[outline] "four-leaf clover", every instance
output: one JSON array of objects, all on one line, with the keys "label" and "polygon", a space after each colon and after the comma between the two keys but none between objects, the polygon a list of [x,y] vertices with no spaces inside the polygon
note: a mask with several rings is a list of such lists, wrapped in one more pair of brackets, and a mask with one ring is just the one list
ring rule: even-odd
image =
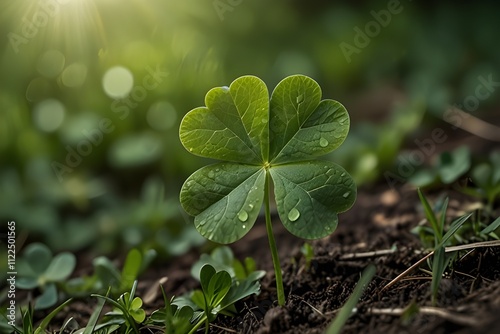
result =
[{"label": "four-leaf clover", "polygon": [[338,220],[337,214],[350,208],[356,199],[356,187],[352,178],[343,168],[330,161],[311,160],[332,151],[341,145],[348,133],[350,122],[347,111],[339,102],[329,99],[321,100],[321,89],[313,79],[302,75],[295,75],[283,79],[274,90],[270,98],[265,83],[255,76],[244,76],[237,79],[228,87],[215,87],[206,94],[205,107],[195,108],[185,115],[180,126],[180,140],[187,150],[196,155],[225,161],[201,168],[188,178],[181,189],[180,200],[185,211],[194,216],[195,225],[200,234],[215,242],[227,244],[242,238],[250,229],[256,220],[272,179],[276,204],[280,218],[287,230],[298,237],[313,239],[324,237],[335,230]]}]

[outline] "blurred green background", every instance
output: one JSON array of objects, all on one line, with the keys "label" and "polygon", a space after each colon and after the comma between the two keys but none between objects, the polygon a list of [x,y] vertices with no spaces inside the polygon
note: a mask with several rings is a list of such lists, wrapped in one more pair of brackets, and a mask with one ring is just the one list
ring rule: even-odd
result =
[{"label": "blurred green background", "polygon": [[[499,3],[463,4],[459,2],[403,1],[363,1],[345,2],[321,1],[211,0],[128,0],[2,0],[0,14],[1,47],[0,72],[0,220],[16,220],[18,241],[43,241],[54,250],[89,250],[95,253],[110,253],[133,247],[154,248],[164,255],[180,254],[203,241],[179,206],[178,193],[184,179],[207,161],[185,152],[178,139],[178,128],[183,115],[193,108],[204,104],[205,93],[212,87],[228,85],[239,76],[249,74],[260,76],[271,90],[285,76],[300,73],[313,77],[323,89],[323,97],[339,100],[347,107],[352,119],[351,133],[346,143],[329,157],[347,168],[361,185],[384,181],[382,173],[393,168],[402,146],[412,147],[414,138],[425,138],[438,125],[458,137],[468,134],[441,121],[449,105],[462,105],[475,94],[481,78],[500,81]],[[493,83],[486,99],[461,108],[479,118],[497,122],[500,94]]]}]

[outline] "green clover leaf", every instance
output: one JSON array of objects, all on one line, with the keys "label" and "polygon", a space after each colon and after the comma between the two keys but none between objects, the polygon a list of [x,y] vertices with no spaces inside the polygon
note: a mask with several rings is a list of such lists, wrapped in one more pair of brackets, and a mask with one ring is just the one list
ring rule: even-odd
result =
[{"label": "green clover leaf", "polygon": [[186,114],[180,126],[180,140],[187,150],[195,155],[226,161],[201,168],[188,178],[181,189],[180,201],[186,212],[195,217],[195,225],[200,234],[215,242],[226,244],[240,239],[251,229],[259,214],[266,192],[266,179],[269,175],[274,184],[275,196],[279,216],[285,227],[294,235],[307,239],[321,238],[334,232],[338,221],[337,214],[347,210],[353,205],[356,197],[356,187],[350,175],[341,167],[330,161],[316,161],[311,159],[328,153],[340,146],[345,139],[349,130],[350,121],[347,111],[339,102],[327,99],[321,100],[321,89],[313,79],[302,75],[295,75],[283,79],[274,90],[270,99],[266,85],[258,77],[244,76],[237,79],[228,87],[213,88],[207,94],[205,100],[206,107],[195,108]]}]

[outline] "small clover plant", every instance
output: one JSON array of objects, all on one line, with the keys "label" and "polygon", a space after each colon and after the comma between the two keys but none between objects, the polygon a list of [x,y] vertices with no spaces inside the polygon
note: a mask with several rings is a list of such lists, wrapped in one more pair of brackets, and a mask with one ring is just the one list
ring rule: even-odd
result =
[{"label": "small clover plant", "polygon": [[201,269],[198,275],[201,285],[201,289],[195,290],[172,301],[172,305],[176,305],[177,309],[182,309],[187,306],[193,308],[193,316],[192,323],[196,323],[189,333],[195,333],[204,323],[206,332],[208,334],[209,323],[213,322],[219,314],[230,316],[237,314],[235,303],[251,295],[260,293],[260,285],[259,280],[264,276],[265,272],[261,271],[253,271],[244,279],[233,278],[230,273],[224,270],[217,271],[211,264],[205,264]]},{"label": "small clover plant", "polygon": [[149,322],[153,325],[159,324],[164,326],[164,332],[167,334],[182,334],[189,333],[194,326],[191,320],[194,315],[194,309],[187,305],[182,307],[172,304],[173,298],[169,300],[160,284],[164,300],[165,305],[164,307],[153,312],[150,317]]},{"label": "small clover plant", "polygon": [[99,329],[107,326],[109,329],[107,333],[113,332],[119,328],[119,326],[126,325],[125,333],[139,333],[137,325],[145,321],[146,315],[145,311],[142,308],[143,303],[141,298],[135,296],[135,293],[137,285],[137,281],[135,281],[130,292],[123,293],[116,301],[106,296],[92,294],[92,296],[102,299],[113,305],[114,307],[113,311],[106,313],[108,321],[95,328]]},{"label": "small clover plant", "polygon": [[307,239],[317,239],[328,235],[336,229],[338,221],[338,213],[348,210],[354,203],[357,191],[353,179],[342,167],[330,161],[320,161],[312,159],[332,151],[341,145],[349,132],[350,120],[347,111],[339,102],[327,99],[321,100],[322,93],[318,84],[310,78],[302,75],[293,75],[282,80],[276,87],[269,98],[268,89],[263,81],[253,76],[244,76],[233,81],[229,87],[217,87],[210,90],[205,97],[205,107],[195,108],[186,114],[180,125],[180,139],[185,148],[195,155],[225,161],[204,167],[195,172],[185,181],[180,193],[180,202],[187,213],[193,216],[195,225],[200,234],[217,243],[227,244],[241,239],[253,226],[264,202],[267,231],[275,270],[279,305],[284,305],[285,301],[278,254],[273,234],[270,213],[270,199],[271,181],[274,186],[274,196],[279,216],[286,229],[294,235]]},{"label": "small clover plant", "polygon": [[157,252],[152,249],[142,252],[134,248],[128,252],[123,264],[121,272],[117,267],[110,259],[104,256],[97,257],[93,260],[94,272],[92,276],[77,277],[70,280],[65,284],[65,289],[69,294],[77,296],[84,296],[91,292],[105,291],[110,288],[111,295],[117,295],[130,290],[134,282],[138,277],[151,263],[155,259]]},{"label": "small clover plant", "polygon": [[[216,247],[210,254],[202,254],[197,262],[192,266],[191,271],[192,276],[198,280],[201,278],[199,277],[201,268],[206,264],[210,264],[218,271],[223,270],[228,272],[233,279],[242,280],[246,279],[251,273],[256,271],[256,264],[254,259],[250,257],[245,258],[244,263],[234,257],[232,250],[227,246]],[[261,271],[263,276],[266,272]]]},{"label": "small clover plant", "polygon": [[21,289],[33,289],[38,287],[41,291],[41,295],[36,300],[34,306],[35,310],[48,308],[56,304],[58,300],[58,293],[56,284],[64,282],[72,273],[76,265],[76,258],[72,253],[64,252],[54,256],[51,251],[45,244],[39,243],[32,243],[26,247],[18,264],[19,270],[19,277],[16,282],[16,286]]},{"label": "small clover plant", "polygon": [[439,181],[444,184],[450,184],[456,181],[470,169],[471,165],[471,156],[470,151],[467,146],[462,146],[450,152],[446,151],[440,154],[437,161],[428,169],[421,169],[409,178],[409,182],[418,187],[425,187],[436,183]]},{"label": "small clover plant", "polygon": [[495,151],[490,154],[490,161],[479,164],[472,169],[471,174],[471,179],[476,187],[467,187],[462,189],[462,191],[468,194],[482,198],[487,199],[487,209],[490,214],[493,210],[493,205],[495,201],[500,195],[500,151]]}]

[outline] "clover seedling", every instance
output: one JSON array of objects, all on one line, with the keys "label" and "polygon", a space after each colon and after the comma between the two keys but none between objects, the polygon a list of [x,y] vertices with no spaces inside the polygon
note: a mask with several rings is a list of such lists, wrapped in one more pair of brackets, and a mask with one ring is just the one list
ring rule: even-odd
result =
[{"label": "clover seedling", "polygon": [[471,172],[471,178],[476,187],[474,188],[467,187],[462,189],[462,191],[468,194],[487,199],[487,210],[491,213],[493,210],[493,204],[498,196],[500,196],[500,151],[495,151],[490,154],[490,161],[478,165],[473,168]]},{"label": "clover seedling", "polygon": [[19,277],[16,282],[16,286],[21,289],[33,289],[37,287],[43,292],[37,299],[34,306],[35,310],[48,308],[56,304],[58,297],[56,284],[65,281],[72,273],[76,265],[76,258],[72,253],[64,252],[54,256],[49,248],[45,245],[41,243],[32,243],[26,247],[23,253],[23,257],[19,260]]},{"label": "clover seedling", "polygon": [[119,328],[116,326],[125,324],[126,328],[125,333],[131,333],[129,332],[139,333],[136,323],[139,324],[145,321],[146,315],[145,311],[142,308],[143,303],[141,298],[135,296],[135,293],[137,285],[137,281],[135,281],[132,286],[131,291],[123,293],[116,301],[106,296],[94,294],[90,295],[106,301],[114,306],[113,311],[106,313],[106,316],[110,318],[110,320],[100,325],[100,328],[105,327],[111,327],[106,333],[110,333]]},{"label": "clover seedling", "polygon": [[470,151],[466,146],[462,146],[450,152],[444,152],[440,154],[437,161],[431,168],[419,170],[409,178],[409,182],[418,187],[425,187],[434,184],[438,180],[445,184],[450,184],[454,182],[466,173],[470,169],[471,161]]},{"label": "clover seedling", "polygon": [[253,227],[264,201],[266,225],[275,272],[279,305],[284,305],[285,301],[278,254],[272,230],[269,193],[273,182],[275,199],[279,216],[286,229],[296,236],[308,239],[322,238],[335,231],[338,221],[338,213],[348,210],[354,203],[356,196],[356,187],[352,178],[343,168],[332,162],[312,160],[339,147],[347,136],[350,122],[347,111],[339,102],[332,100],[321,100],[321,89],[315,81],[303,75],[295,75],[283,79],[276,87],[269,98],[268,90],[263,81],[253,76],[244,76],[233,81],[229,87],[217,87],[210,90],[205,97],[206,106],[193,109],[185,115],[180,126],[180,139],[185,148],[195,155],[225,161],[204,167],[193,173],[183,185],[180,194],[180,202],[187,213],[194,216],[194,223],[199,233],[212,241],[225,244],[241,239]]}]

